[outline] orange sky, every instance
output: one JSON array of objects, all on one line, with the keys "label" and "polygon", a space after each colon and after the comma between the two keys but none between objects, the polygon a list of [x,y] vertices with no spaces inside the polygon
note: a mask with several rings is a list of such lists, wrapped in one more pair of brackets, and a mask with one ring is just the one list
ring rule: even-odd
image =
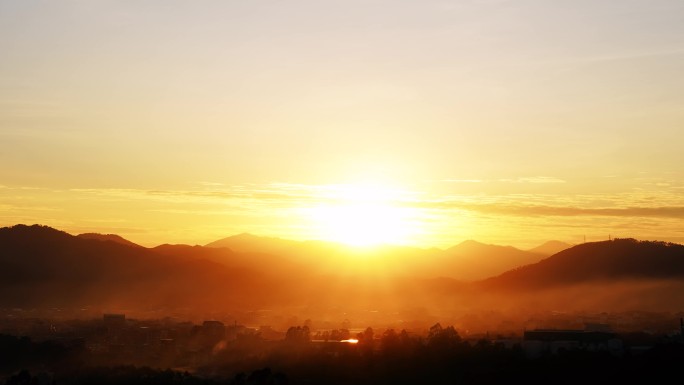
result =
[{"label": "orange sky", "polygon": [[[298,239],[320,238],[343,240],[382,226],[393,232],[373,235],[378,241],[443,247],[471,238],[486,242],[530,246],[551,238],[574,242],[612,235],[683,242],[684,194],[683,143],[684,101],[684,4],[674,0],[544,2],[540,1],[292,1],[233,2],[209,1],[90,2],[0,1],[0,225],[43,223],[73,232],[114,232],[146,245],[168,242],[204,243],[242,231]],[[357,219],[368,230],[350,225]]]}]

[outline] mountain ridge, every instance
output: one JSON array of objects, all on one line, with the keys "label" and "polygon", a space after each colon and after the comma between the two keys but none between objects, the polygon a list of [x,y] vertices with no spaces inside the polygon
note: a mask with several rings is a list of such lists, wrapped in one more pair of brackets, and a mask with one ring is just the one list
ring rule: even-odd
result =
[{"label": "mountain ridge", "polygon": [[11,305],[23,300],[27,304],[46,304],[104,302],[110,300],[123,301],[145,306],[153,304],[157,306],[184,306],[200,299],[206,303],[241,302],[239,297],[232,295],[218,295],[215,289],[227,290],[231,293],[237,293],[239,287],[247,289],[260,279],[261,275],[243,269],[234,270],[209,260],[199,260],[187,257],[162,255],[150,249],[115,242],[79,237],[45,226],[36,225],[30,226],[19,225],[9,228],[0,228],[0,287],[0,301]]},{"label": "mountain ridge", "polygon": [[637,279],[671,279],[684,278],[684,245],[659,241],[641,241],[629,238],[598,242],[584,243],[565,250],[544,259],[535,264],[526,265],[506,272],[496,277],[492,277],[485,280],[489,285],[522,288],[531,288],[575,283],[598,280]]},{"label": "mountain ridge", "polygon": [[547,256],[550,256],[567,249],[574,246],[574,245],[564,242],[556,240],[551,240],[545,242],[542,244],[526,251],[530,252],[535,253]]},{"label": "mountain ridge", "polygon": [[87,233],[82,233],[82,234],[75,235],[80,238],[87,239],[93,239],[103,241],[109,241],[124,244],[129,246],[144,247],[126,239],[116,234]]},{"label": "mountain ridge", "polygon": [[[298,257],[295,249],[292,255],[240,252],[225,248],[167,244],[149,248],[75,236],[47,226],[17,225],[0,229],[0,306],[80,306],[86,303],[125,303],[137,308],[166,308],[181,307],[192,309],[285,307],[314,309],[377,308],[395,309],[427,304],[437,310],[457,306],[469,308],[507,305],[517,306],[519,300],[528,299],[527,306],[559,306],[559,303],[584,305],[578,298],[589,299],[597,298],[596,289],[603,294],[610,286],[614,295],[604,298],[601,307],[628,301],[674,307],[684,284],[684,246],[672,243],[621,239],[577,245],[547,258],[513,248],[469,242],[451,251],[396,248],[378,249],[379,255],[364,255],[351,258],[345,254],[328,254],[330,249],[313,247],[310,255]],[[483,279],[467,282],[453,277],[448,271],[466,263],[491,263],[498,260],[515,261],[514,255],[538,258],[538,262],[522,265]],[[465,246],[513,253],[482,260],[484,254],[458,259]],[[546,296],[557,299],[540,301]],[[646,285],[639,282],[658,282]],[[628,290],[620,287],[624,282]]]}]

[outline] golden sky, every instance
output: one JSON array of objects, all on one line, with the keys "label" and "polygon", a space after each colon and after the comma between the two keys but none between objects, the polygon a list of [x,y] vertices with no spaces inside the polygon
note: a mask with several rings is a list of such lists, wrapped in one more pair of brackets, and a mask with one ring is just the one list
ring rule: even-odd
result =
[{"label": "golden sky", "polygon": [[75,233],[90,231],[119,234],[147,246],[165,242],[206,243],[241,231],[297,239],[321,238],[345,241],[337,222],[366,224],[355,232],[394,226],[378,241],[444,247],[469,239],[527,247],[552,238],[573,242],[619,236],[684,242],[684,3],[678,0],[464,1],[351,0],[339,1],[22,1],[0,0],[0,226],[39,222]]}]

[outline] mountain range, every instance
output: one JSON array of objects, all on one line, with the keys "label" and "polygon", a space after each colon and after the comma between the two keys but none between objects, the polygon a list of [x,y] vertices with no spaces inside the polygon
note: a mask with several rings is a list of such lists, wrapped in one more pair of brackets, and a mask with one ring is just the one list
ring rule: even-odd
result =
[{"label": "mountain range", "polygon": [[142,247],[115,235],[84,234],[76,236],[45,226],[17,225],[0,229],[0,307],[97,306],[132,309],[263,309],[294,308],[318,314],[350,308],[379,309],[392,314],[400,309],[433,309],[445,311],[461,308],[528,305],[552,307],[628,305],[667,309],[684,305],[681,292],[684,281],[684,245],[621,239],[576,245],[546,257],[543,251],[563,248],[563,244],[557,242],[527,251],[469,241],[445,250],[381,246],[364,252],[327,242],[301,242],[243,234],[222,239],[204,246],[162,245],[152,248]]},{"label": "mountain range", "polygon": [[276,238],[264,237],[243,233],[206,244],[206,248],[225,248],[242,253],[257,253],[300,262],[312,267],[322,268],[331,261],[336,261],[333,269],[337,269],[346,262],[371,261],[396,274],[409,274],[422,277],[445,277],[465,281],[472,281],[490,277],[520,266],[539,261],[543,258],[555,253],[549,250],[562,250],[572,246],[558,241],[551,241],[529,251],[525,251],[509,246],[490,245],[471,240],[466,241],[445,250],[390,246],[378,246],[368,250],[360,249],[323,241],[295,241]]}]

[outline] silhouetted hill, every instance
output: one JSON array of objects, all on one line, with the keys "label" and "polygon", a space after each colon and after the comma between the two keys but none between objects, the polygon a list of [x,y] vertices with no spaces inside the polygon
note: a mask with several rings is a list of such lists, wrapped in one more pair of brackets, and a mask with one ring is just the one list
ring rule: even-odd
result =
[{"label": "silhouetted hill", "polygon": [[244,253],[255,253],[276,256],[292,264],[306,265],[310,268],[328,272],[345,269],[357,272],[359,262],[381,265],[386,274],[418,276],[425,278],[448,277],[460,280],[478,280],[493,276],[523,265],[539,261],[544,256],[510,247],[488,245],[473,241],[467,241],[446,250],[432,249],[425,249],[397,246],[379,246],[367,249],[351,247],[331,242],[317,241],[296,241],[265,237],[244,233],[219,240],[206,245],[206,247],[217,248],[221,247]]},{"label": "silhouetted hill", "polygon": [[78,237],[44,226],[19,225],[0,229],[0,306],[72,306],[113,303],[125,306],[140,308],[179,307],[192,305],[205,306],[212,304],[247,304],[265,297],[255,285],[262,278],[258,273],[244,269],[231,269],[214,262],[179,256],[162,255],[152,250],[137,246]]},{"label": "silhouetted hill", "polygon": [[617,240],[581,244],[560,252],[537,263],[521,267],[484,281],[485,286],[511,289],[516,288],[540,288],[599,281],[604,282],[619,280],[675,279],[679,280],[684,278],[684,245],[661,242],[639,241],[632,239],[615,239]]},{"label": "silhouetted hill", "polygon": [[281,254],[299,246],[302,242],[270,237],[257,236],[249,233],[243,233],[237,235],[231,236],[209,243],[204,247],[215,248],[228,248],[237,252],[246,252],[270,254]]},{"label": "silhouetted hill", "polygon": [[236,252],[230,249],[182,245],[162,245],[151,249],[114,242],[74,236],[48,227],[19,225],[0,229],[0,307],[52,307],[97,305],[133,309],[249,309],[306,307],[325,314],[329,311],[343,312],[345,308],[376,309],[380,306],[396,308],[422,302],[434,292],[451,297],[448,289],[458,286],[414,278],[409,274],[410,262],[430,263],[423,249],[385,247],[351,254],[350,249],[319,242],[291,242],[298,246],[280,255],[249,252]]},{"label": "silhouetted hill", "polygon": [[246,233],[232,236],[207,244],[204,248],[229,248],[233,253],[248,257],[253,262],[260,263],[264,268],[279,269],[284,269],[283,273],[290,272],[293,266],[301,266],[306,265],[308,269],[317,269],[329,263],[330,259],[339,252],[339,245],[331,243],[312,241],[298,241],[269,237],[258,236]]},{"label": "silhouetted hill", "polygon": [[93,239],[103,241],[109,241],[118,243],[130,246],[143,247],[126,239],[118,235],[114,234],[85,233],[77,235],[77,237],[85,239]]},{"label": "silhouetted hill", "polygon": [[538,254],[546,256],[550,256],[557,253],[567,249],[573,246],[573,245],[563,242],[555,240],[551,240],[544,243],[534,248],[527,250],[529,252]]},{"label": "silhouetted hill", "polygon": [[466,280],[477,280],[487,278],[524,265],[537,262],[543,257],[538,254],[520,250],[510,246],[501,246],[485,244],[471,240],[463,242],[444,251],[441,261],[438,265],[443,274],[441,275]]},{"label": "silhouetted hill", "polygon": [[[244,233],[229,237],[207,244],[205,248],[226,248],[232,250],[237,255],[250,256],[263,262],[268,261],[263,267],[274,269],[284,269],[288,273],[292,268],[325,274],[344,275],[353,275],[363,271],[367,272],[369,268],[381,270],[383,274],[392,276],[405,274],[416,275],[416,266],[422,266],[420,270],[428,276],[433,276],[432,268],[426,268],[434,262],[434,257],[442,252],[438,250],[428,250],[408,247],[392,246],[379,246],[367,248],[358,248],[337,243],[322,241],[296,241],[277,238],[265,237]],[[441,268],[440,273],[445,273]]]},{"label": "silhouetted hill", "polygon": [[306,267],[301,264],[295,263],[281,256],[254,252],[236,252],[231,249],[223,247],[218,248],[198,246],[164,244],[151,249],[162,255],[195,259],[196,260],[206,260],[214,262],[235,270],[243,269],[251,271],[257,271],[275,278],[280,275],[285,276],[301,275],[306,273]]}]

